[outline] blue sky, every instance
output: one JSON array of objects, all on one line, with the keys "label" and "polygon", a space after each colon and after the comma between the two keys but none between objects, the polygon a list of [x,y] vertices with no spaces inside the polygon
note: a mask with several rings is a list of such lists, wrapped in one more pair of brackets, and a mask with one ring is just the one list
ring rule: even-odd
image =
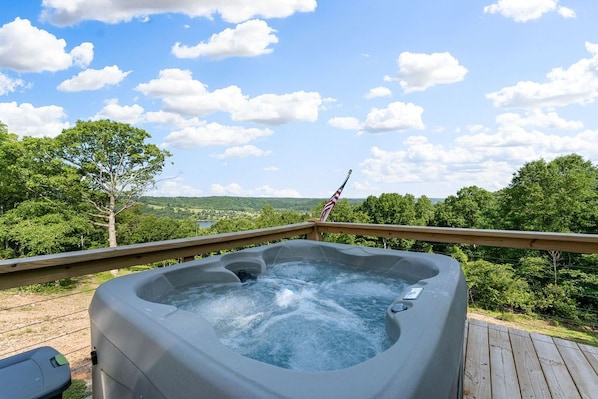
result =
[{"label": "blue sky", "polygon": [[471,184],[493,191],[508,186],[513,174],[527,162],[576,152],[596,164],[598,160],[598,2],[583,0],[398,1],[394,0],[138,0],[132,3],[115,0],[3,0],[0,18],[0,120],[19,136],[55,136],[78,120],[109,119],[130,124],[150,132],[152,142],[173,153],[152,195],[208,196],[215,195],[329,198],[340,185],[349,169],[354,170],[342,196],[357,198],[391,192],[444,198]]}]

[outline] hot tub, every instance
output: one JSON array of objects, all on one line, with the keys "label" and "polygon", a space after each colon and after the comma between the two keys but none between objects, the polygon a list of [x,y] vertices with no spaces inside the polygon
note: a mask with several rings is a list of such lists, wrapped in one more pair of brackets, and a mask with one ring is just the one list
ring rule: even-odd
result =
[{"label": "hot tub", "polygon": [[[94,398],[349,398],[459,398],[462,394],[464,324],[466,315],[466,285],[459,265],[454,259],[444,256],[303,240],[292,240],[116,278],[103,284],[97,289],[90,306]],[[268,271],[292,261],[311,262],[328,262],[348,271],[360,271],[388,281],[400,280],[400,284],[390,286],[397,290],[382,307],[380,313],[387,345],[352,363],[312,368],[304,363],[299,367],[265,361],[231,347],[208,317],[168,301],[170,294],[183,292],[190,287],[197,293],[210,288],[243,290],[268,276]],[[318,295],[320,289],[287,288],[281,287],[275,299],[266,308],[284,307],[301,295],[311,298]],[[325,336],[334,332],[330,325],[322,323],[311,326],[288,325],[288,339],[309,346],[307,333],[295,329],[303,327]],[[251,324],[266,311],[252,312],[252,301],[239,300],[232,311],[248,313],[243,323]],[[326,298],[324,310],[316,310],[305,317],[306,323],[319,319],[317,313],[342,313],[346,319],[351,311],[340,310]],[[361,343],[359,339],[340,350],[331,350],[340,360],[353,358]],[[256,338],[270,351],[286,342],[271,342],[259,330]],[[351,300],[352,288],[343,289],[345,301]],[[234,331],[239,337],[245,333],[242,325]],[[377,292],[372,290],[372,299],[365,302],[376,302]],[[336,284],[328,284],[333,290]]]}]

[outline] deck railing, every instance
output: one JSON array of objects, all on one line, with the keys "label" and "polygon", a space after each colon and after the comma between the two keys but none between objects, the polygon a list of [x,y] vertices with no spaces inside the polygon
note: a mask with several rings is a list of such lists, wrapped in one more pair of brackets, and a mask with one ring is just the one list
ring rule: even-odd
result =
[{"label": "deck railing", "polygon": [[[247,231],[100,249],[5,260],[0,260],[0,289],[28,286],[33,284],[98,273],[104,271],[175,259],[183,261],[190,260],[199,255],[291,238],[300,238],[318,240],[325,234],[342,234],[358,236],[408,239],[431,243],[464,244],[577,253],[598,253],[598,235],[569,234],[408,226],[321,222],[311,220],[303,223]],[[18,299],[13,305],[0,304],[0,359],[41,345],[53,345],[69,358],[74,378],[89,379],[91,367],[89,356],[89,321],[87,317],[87,309],[95,288],[91,287],[74,292],[64,291],[50,295],[21,295],[19,290],[4,292]],[[45,314],[51,310],[55,317],[50,319]]]},{"label": "deck railing", "polygon": [[471,244],[488,246],[583,253],[598,253],[598,235],[512,231],[430,227],[422,226],[383,225],[311,221],[283,226],[238,232],[115,247],[5,260],[0,260],[0,289],[4,289],[57,280],[170,259],[190,260],[196,256],[222,250],[231,249],[295,237],[319,240],[322,234],[337,233],[351,235],[409,239],[437,243]]}]

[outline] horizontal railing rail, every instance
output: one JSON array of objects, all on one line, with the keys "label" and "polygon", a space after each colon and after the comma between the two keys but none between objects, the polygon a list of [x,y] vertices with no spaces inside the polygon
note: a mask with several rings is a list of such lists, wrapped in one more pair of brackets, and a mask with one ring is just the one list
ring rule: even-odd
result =
[{"label": "horizontal railing rail", "polygon": [[306,222],[291,225],[198,237],[105,248],[5,260],[0,260],[0,289],[11,288],[97,273],[104,271],[150,263],[168,259],[191,259],[195,256],[221,250],[237,248],[298,236],[309,236],[314,233],[313,223]]},{"label": "horizontal railing rail", "polygon": [[489,246],[513,248],[543,250],[551,250],[576,253],[598,253],[598,235],[561,233],[551,233],[527,231],[490,230],[441,227],[393,225],[342,223],[325,223],[316,223],[316,228],[319,233],[339,233],[343,234],[408,239],[431,242],[461,244],[471,244]]},{"label": "horizontal railing rail", "polygon": [[255,245],[288,238],[302,236],[308,239],[317,240],[325,233],[338,233],[352,235],[411,239],[428,242],[483,245],[488,246],[543,250],[552,250],[576,253],[598,253],[598,235],[491,230],[413,226],[322,222],[311,220],[307,222],[269,228],[222,234],[90,250],[5,260],[0,260],[0,289],[11,288],[73,277],[170,259],[182,258],[187,260],[197,256],[221,250],[238,248],[249,245]]}]

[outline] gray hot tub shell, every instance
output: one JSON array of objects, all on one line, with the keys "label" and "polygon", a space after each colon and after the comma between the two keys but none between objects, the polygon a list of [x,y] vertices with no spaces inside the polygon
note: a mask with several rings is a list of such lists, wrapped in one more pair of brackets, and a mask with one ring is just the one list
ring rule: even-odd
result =
[{"label": "gray hot tub shell", "polygon": [[[415,253],[303,240],[294,240],[203,259],[175,266],[120,277],[103,284],[97,289],[90,306],[92,346],[94,352],[93,381],[94,398],[262,398],[269,397],[302,398],[447,398],[461,397],[461,378],[463,370],[463,345],[466,310],[466,286],[460,266],[454,259],[440,255]],[[389,306],[386,313],[386,330],[393,343],[389,349],[364,362],[344,369],[320,372],[289,370],[245,357],[222,345],[209,322],[195,314],[153,301],[167,291],[191,284],[234,282],[241,284],[236,274],[241,269],[255,274],[267,272],[268,265],[298,259],[324,260],[352,267],[373,269],[389,278],[402,278],[410,284]],[[410,294],[419,291],[412,288],[423,288],[416,299],[409,299]]]}]

